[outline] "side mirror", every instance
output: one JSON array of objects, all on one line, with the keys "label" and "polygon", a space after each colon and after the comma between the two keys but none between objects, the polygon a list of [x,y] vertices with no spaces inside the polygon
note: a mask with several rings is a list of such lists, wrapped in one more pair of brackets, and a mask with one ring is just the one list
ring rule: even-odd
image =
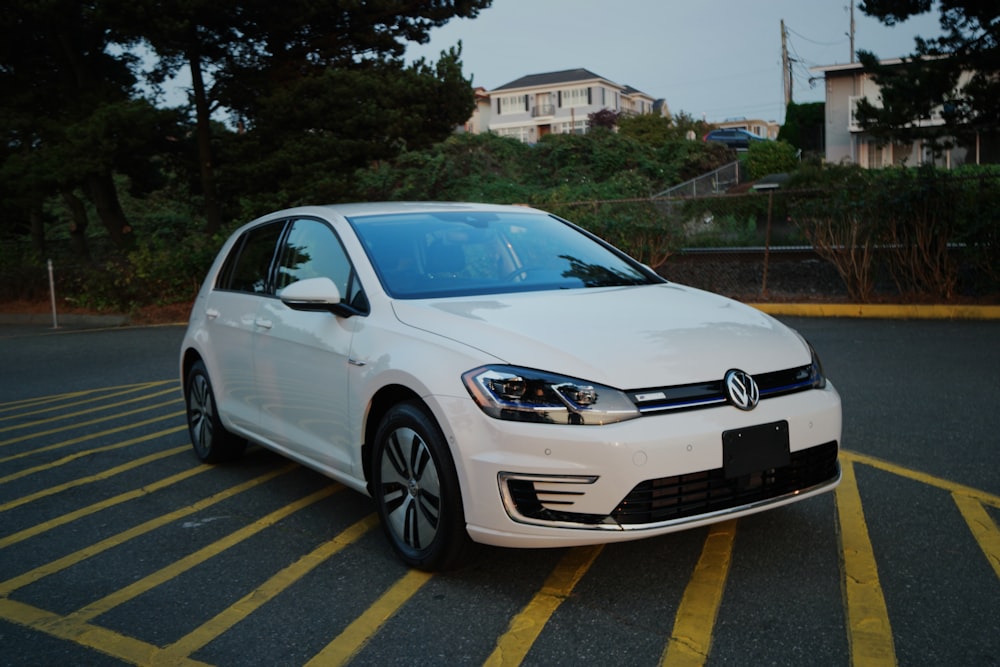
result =
[{"label": "side mirror", "polygon": [[302,311],[319,311],[330,312],[344,317],[348,317],[358,314],[357,310],[342,302],[342,297],[335,283],[327,277],[318,277],[297,281],[282,289],[279,295],[282,302],[290,308]]}]

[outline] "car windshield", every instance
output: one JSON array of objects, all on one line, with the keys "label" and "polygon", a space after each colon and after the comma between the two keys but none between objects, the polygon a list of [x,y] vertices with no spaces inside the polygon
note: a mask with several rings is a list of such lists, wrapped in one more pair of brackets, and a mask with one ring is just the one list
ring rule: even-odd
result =
[{"label": "car windshield", "polygon": [[471,212],[427,212],[354,217],[350,220],[388,294],[396,298],[414,299],[543,290],[634,285],[658,282],[657,277],[638,264],[555,217],[535,212]]}]

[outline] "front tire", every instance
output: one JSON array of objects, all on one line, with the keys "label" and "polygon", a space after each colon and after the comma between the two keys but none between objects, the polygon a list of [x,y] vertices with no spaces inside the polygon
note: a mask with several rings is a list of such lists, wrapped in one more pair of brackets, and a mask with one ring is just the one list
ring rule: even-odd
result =
[{"label": "front tire", "polygon": [[436,423],[419,404],[409,402],[396,405],[385,415],[377,431],[372,452],[372,493],[385,534],[398,556],[409,566],[430,571],[453,569],[461,565],[471,551],[472,543],[466,531],[462,498],[451,454]]},{"label": "front tire", "polygon": [[188,427],[189,433],[194,450],[199,459],[207,463],[218,463],[235,459],[242,455],[247,443],[245,439],[236,436],[225,429],[219,417],[213,389],[204,363],[199,360],[193,364],[188,374],[185,390],[185,396]]}]

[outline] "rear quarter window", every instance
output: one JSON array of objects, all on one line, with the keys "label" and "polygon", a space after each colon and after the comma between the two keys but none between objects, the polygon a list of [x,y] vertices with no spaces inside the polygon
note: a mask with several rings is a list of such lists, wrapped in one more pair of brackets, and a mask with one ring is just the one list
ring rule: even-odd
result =
[{"label": "rear quarter window", "polygon": [[275,222],[258,226],[246,231],[233,247],[223,266],[216,284],[217,289],[263,294],[270,293],[269,277],[271,265],[274,260],[275,251],[284,228],[284,222]]}]

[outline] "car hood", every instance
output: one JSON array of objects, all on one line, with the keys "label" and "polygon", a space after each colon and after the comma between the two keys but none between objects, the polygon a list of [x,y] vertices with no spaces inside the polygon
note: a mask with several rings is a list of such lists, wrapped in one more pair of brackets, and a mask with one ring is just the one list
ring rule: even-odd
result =
[{"label": "car hood", "polygon": [[649,286],[534,292],[448,299],[400,300],[392,302],[397,318],[403,323],[479,349],[504,363],[549,371],[625,389],[673,385],[720,379],[728,369],[738,368],[752,374],[809,364],[811,355],[801,338],[792,330],[758,310],[720,296],[670,283]]}]

